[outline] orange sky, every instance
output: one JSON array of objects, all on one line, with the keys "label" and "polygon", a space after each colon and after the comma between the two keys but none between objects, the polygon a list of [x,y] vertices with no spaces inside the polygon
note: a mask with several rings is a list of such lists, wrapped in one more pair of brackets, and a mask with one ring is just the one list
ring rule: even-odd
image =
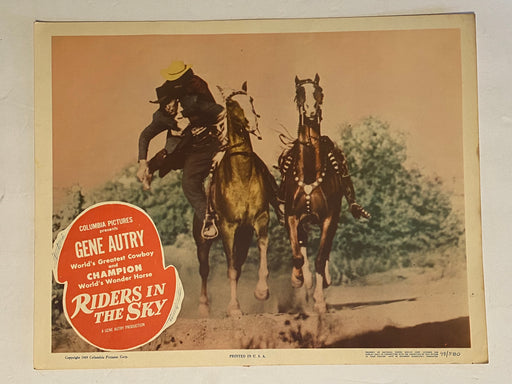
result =
[{"label": "orange sky", "polygon": [[[275,130],[284,124],[293,134],[296,130],[297,114],[294,102],[294,77],[312,77],[318,72],[325,95],[323,113],[322,133],[335,137],[339,124],[347,122],[354,124],[369,114],[390,123],[393,129],[408,132],[408,155],[412,162],[425,168],[428,173],[437,173],[450,184],[457,178],[457,185],[462,184],[462,106],[460,36],[458,29],[431,30],[273,34],[102,36],[52,37],[53,135],[54,186],[57,190],[76,184],[89,188],[103,183],[126,166],[137,161],[138,137],[142,129],[149,124],[155,106],[147,101],[155,98],[154,88],[164,83],[159,71],[176,58],[192,64],[196,73],[208,82],[213,92],[216,86],[238,87],[247,79],[250,94],[254,97],[256,110],[261,115],[260,126],[264,140],[255,144],[255,149],[269,165],[276,163],[280,148]],[[163,136],[150,146],[150,154],[156,152],[163,144]]]}]

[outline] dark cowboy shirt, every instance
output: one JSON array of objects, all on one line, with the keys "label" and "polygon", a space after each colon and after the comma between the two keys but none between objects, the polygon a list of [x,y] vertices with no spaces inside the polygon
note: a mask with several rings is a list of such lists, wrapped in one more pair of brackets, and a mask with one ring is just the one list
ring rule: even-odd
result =
[{"label": "dark cowboy shirt", "polygon": [[[141,133],[139,139],[139,154],[138,159],[143,160],[147,158],[147,155],[150,141],[156,136],[162,132],[167,131],[167,141],[171,140],[174,135],[178,135],[179,129],[175,120],[165,109],[159,109],[153,114],[153,118],[151,122]],[[173,131],[175,132],[173,136]]]},{"label": "dark cowboy shirt", "polygon": [[160,87],[156,89],[160,109],[153,116],[153,121],[141,134],[139,140],[139,159],[146,159],[149,143],[156,135],[166,130],[168,140],[174,136],[172,131],[179,131],[174,117],[165,111],[165,106],[173,99],[178,99],[183,110],[182,115],[188,119],[190,123],[183,133],[185,144],[196,148],[214,145],[219,145],[218,133],[215,126],[223,112],[224,107],[216,103],[210,91],[206,82],[189,70],[183,77],[175,81],[167,81]]},{"label": "dark cowboy shirt", "polygon": [[183,116],[188,118],[192,126],[205,126],[215,124],[219,113],[219,109],[222,110],[222,106],[218,105],[210,91],[206,82],[198,76],[194,74],[191,69],[179,79],[172,81],[167,81],[161,86],[156,89],[158,100],[161,109],[164,109],[167,104],[173,99],[178,99],[183,109]]}]

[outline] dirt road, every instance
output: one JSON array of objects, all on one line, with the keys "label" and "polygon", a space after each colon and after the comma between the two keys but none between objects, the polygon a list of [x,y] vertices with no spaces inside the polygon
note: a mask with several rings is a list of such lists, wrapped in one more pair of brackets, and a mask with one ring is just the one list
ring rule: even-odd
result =
[{"label": "dirt road", "polygon": [[[453,347],[469,347],[469,325],[467,299],[467,285],[465,274],[432,268],[420,269],[410,268],[372,275],[356,284],[329,287],[326,291],[327,313],[322,315],[316,314],[305,288],[295,292],[291,287],[288,275],[271,276],[269,280],[271,295],[267,301],[261,303],[252,296],[257,274],[254,267],[246,266],[241,278],[239,299],[244,315],[239,318],[230,318],[225,314],[230,293],[225,272],[221,266],[212,271],[209,284],[210,304],[210,318],[200,318],[197,308],[199,293],[199,279],[195,267],[178,266],[185,291],[185,297],[178,320],[155,340],[143,346],[139,350],[174,350],[270,348],[318,348]],[[62,329],[54,332],[54,352],[91,351],[96,350],[77,337],[71,329]]]}]

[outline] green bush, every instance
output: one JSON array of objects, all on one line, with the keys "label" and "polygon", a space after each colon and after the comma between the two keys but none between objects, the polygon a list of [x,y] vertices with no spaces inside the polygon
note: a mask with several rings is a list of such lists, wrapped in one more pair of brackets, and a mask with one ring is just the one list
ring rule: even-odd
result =
[{"label": "green bush", "polygon": [[444,188],[440,179],[423,175],[419,169],[410,169],[405,166],[407,156],[404,136],[390,131],[389,125],[372,118],[368,118],[357,125],[343,127],[339,144],[346,154],[356,193],[357,201],[371,213],[372,217],[369,221],[357,221],[352,218],[347,209],[343,209],[331,256],[333,262],[342,272],[346,266],[346,260],[360,260],[358,269],[349,268],[354,277],[397,267],[406,267],[411,265],[410,254],[425,253],[442,248],[459,246],[464,230],[461,220],[456,212],[452,210],[450,195]]}]

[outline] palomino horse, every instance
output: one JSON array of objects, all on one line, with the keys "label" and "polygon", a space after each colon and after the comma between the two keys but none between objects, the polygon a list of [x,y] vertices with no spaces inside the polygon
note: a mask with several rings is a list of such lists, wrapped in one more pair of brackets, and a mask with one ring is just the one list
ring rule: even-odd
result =
[{"label": "palomino horse", "polygon": [[[241,90],[232,92],[225,97],[226,109],[226,125],[227,145],[224,155],[214,171],[210,193],[211,204],[218,218],[218,225],[226,256],[231,293],[228,309],[228,315],[237,316],[242,314],[237,296],[237,284],[240,277],[242,266],[247,257],[250,244],[254,233],[257,237],[260,257],[259,278],[254,294],[257,299],[264,300],[269,298],[267,257],[269,212],[269,203],[272,192],[266,181],[268,170],[262,160],[253,152],[250,136],[252,134],[261,139],[258,128],[258,116],[254,110],[253,99],[247,95],[247,86],[245,82]],[[208,270],[207,254],[199,257],[202,283],[200,303],[204,306],[208,304],[206,285]]]},{"label": "palomino horse", "polygon": [[294,141],[293,146],[282,154],[279,161],[283,179],[282,184],[285,207],[285,225],[288,231],[293,254],[292,285],[299,289],[304,283],[309,290],[313,283],[306,252],[307,246],[308,224],[318,224],[321,231],[320,242],[317,257],[315,261],[316,283],[313,295],[316,311],[322,313],[326,311],[326,306],[323,290],[331,284],[328,265],[329,256],[340,216],[342,196],[345,196],[350,206],[350,211],[355,218],[364,217],[369,218],[369,214],[355,202],[355,195],[344,155],[327,136],[321,136],[320,129],[323,95],[323,91],[319,84],[318,73],[314,79],[299,80],[296,76],[296,101],[299,112],[298,139]]}]

